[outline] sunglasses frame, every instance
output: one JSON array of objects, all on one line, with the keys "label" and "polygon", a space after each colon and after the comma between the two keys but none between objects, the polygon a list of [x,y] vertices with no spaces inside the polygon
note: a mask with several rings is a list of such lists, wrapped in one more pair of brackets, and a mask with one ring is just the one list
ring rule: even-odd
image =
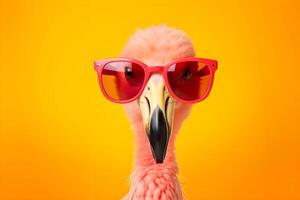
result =
[{"label": "sunglasses frame", "polygon": [[[215,60],[202,58],[192,57],[187,57],[183,58],[177,59],[165,66],[149,66],[142,62],[138,60],[130,58],[111,58],[100,60],[96,60],[94,63],[94,68],[98,74],[98,81],[102,92],[105,97],[110,101],[116,103],[120,103],[122,104],[131,102],[135,100],[141,96],[152,74],[157,73],[163,74],[162,75],[168,90],[172,97],[176,100],[185,104],[193,104],[204,100],[210,93],[213,85],[214,79],[214,74],[218,67],[218,62]],[[207,65],[211,75],[210,82],[206,92],[201,98],[194,100],[185,100],[177,96],[172,89],[167,77],[168,69],[173,65],[177,63],[185,62],[190,61],[202,62]],[[136,95],[130,99],[126,100],[118,100],[114,99],[108,95],[104,88],[104,86],[101,78],[102,76],[102,72],[104,67],[108,64],[113,62],[131,62],[137,64],[143,68],[145,75],[143,83],[140,90],[137,95]]]}]

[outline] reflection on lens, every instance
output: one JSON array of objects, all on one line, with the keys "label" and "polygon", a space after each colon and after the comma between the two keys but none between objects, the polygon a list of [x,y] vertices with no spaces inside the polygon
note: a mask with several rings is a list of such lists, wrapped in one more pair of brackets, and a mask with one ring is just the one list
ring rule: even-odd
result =
[{"label": "reflection on lens", "polygon": [[128,100],[136,96],[139,92],[143,84],[144,79],[145,75],[144,71],[142,67],[135,63],[129,62],[124,62],[118,61],[120,62],[112,62],[105,65],[103,69],[102,74],[100,78],[102,82],[104,89],[108,96],[115,100],[122,100],[120,101]]},{"label": "reflection on lens", "polygon": [[168,80],[172,90],[178,97],[184,100],[190,101],[199,99],[203,97],[206,93],[209,87],[211,79],[211,73],[206,63],[195,61],[188,61],[184,62],[177,63],[169,67],[167,74]]}]

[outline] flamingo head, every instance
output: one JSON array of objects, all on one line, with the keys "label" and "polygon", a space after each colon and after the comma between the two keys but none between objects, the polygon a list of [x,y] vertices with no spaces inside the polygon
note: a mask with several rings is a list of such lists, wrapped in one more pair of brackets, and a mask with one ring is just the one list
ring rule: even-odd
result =
[{"label": "flamingo head", "polygon": [[[147,136],[153,157],[156,163],[162,163],[165,158],[170,138],[174,139],[175,136],[182,123],[190,111],[191,105],[182,103],[174,99],[170,94],[166,86],[162,74],[156,73],[151,75],[145,88],[141,96],[135,101],[125,104],[125,109],[135,129],[142,129],[142,137]],[[176,59],[184,57],[194,56],[195,54],[191,41],[188,39],[182,31],[162,25],[163,26],[154,26],[142,30],[138,30],[129,40],[122,52],[120,56],[124,57],[133,58],[141,61],[149,66],[164,66]]]}]

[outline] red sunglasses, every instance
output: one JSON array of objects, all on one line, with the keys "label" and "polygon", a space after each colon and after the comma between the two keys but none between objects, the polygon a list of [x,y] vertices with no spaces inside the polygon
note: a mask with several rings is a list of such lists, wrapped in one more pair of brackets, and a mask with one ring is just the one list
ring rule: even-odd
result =
[{"label": "red sunglasses", "polygon": [[121,58],[98,60],[94,62],[94,67],[97,72],[99,84],[102,92],[107,99],[116,103],[127,103],[135,100],[140,97],[150,77],[154,73],[161,73],[163,77],[168,90],[172,97],[178,101],[189,104],[199,102],[205,99],[209,94],[213,85],[214,75],[217,68],[217,61],[215,60],[191,57],[187,57],[176,60],[165,66],[148,66],[140,61],[128,58]]}]

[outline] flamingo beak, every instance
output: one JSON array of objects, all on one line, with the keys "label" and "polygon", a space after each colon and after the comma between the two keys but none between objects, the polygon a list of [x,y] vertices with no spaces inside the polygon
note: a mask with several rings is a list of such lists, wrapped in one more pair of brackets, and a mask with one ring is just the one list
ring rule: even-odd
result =
[{"label": "flamingo beak", "polygon": [[171,133],[173,118],[174,114],[175,102],[170,95],[163,81],[154,80],[152,76],[149,80],[145,90],[139,100],[139,104],[141,111],[145,129],[150,145],[153,157],[157,163],[163,163],[167,151],[168,143]]}]

